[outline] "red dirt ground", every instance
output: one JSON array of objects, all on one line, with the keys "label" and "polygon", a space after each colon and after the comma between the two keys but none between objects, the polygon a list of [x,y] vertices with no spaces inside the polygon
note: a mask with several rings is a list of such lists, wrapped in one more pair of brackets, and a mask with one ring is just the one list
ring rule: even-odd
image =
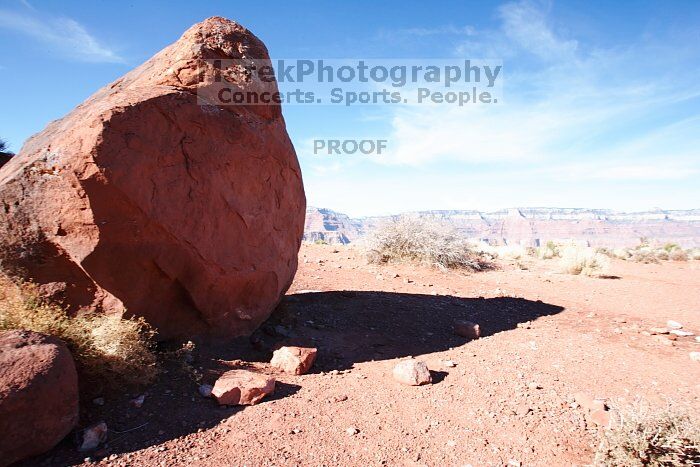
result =
[{"label": "red dirt ground", "polygon": [[[558,274],[555,260],[499,263],[498,270],[470,274],[447,272],[411,265],[370,266],[354,248],[306,244],[300,253],[300,268],[290,292],[268,323],[251,338],[216,344],[198,342],[195,364],[210,383],[222,369],[249,366],[277,376],[279,385],[273,397],[251,407],[219,408],[213,400],[200,398],[195,381],[171,365],[157,384],[149,388],[142,408],[129,406],[130,393],[106,398],[104,407],[88,405],[83,423],[105,419],[111,431],[107,444],[95,453],[78,453],[70,440],[28,465],[69,465],[83,463],[86,456],[102,465],[355,465],[590,465],[598,429],[582,409],[571,403],[576,392],[607,399],[612,406],[629,404],[639,398],[660,406],[670,400],[699,414],[700,364],[690,360],[688,353],[700,349],[693,337],[683,337],[668,346],[643,331],[651,327],[663,327],[669,318],[684,324],[684,329],[700,333],[700,262],[668,262],[650,265],[613,261],[610,279]],[[270,348],[281,342],[308,342],[319,348],[319,356],[310,374],[299,376],[280,374],[269,368]],[[433,385],[405,387],[394,381],[390,372],[397,361],[410,355],[425,361],[433,374]],[[455,319],[467,319],[481,324],[483,338],[468,342],[451,332]]]}]

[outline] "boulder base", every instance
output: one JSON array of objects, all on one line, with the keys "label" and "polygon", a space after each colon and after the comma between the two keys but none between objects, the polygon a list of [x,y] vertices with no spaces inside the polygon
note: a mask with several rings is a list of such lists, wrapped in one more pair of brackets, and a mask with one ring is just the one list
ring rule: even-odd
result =
[{"label": "boulder base", "polygon": [[74,428],[78,420],[78,386],[76,370],[72,356],[63,342],[56,338],[28,331],[2,331],[0,338],[0,467],[23,459],[40,454],[52,448]]},{"label": "boulder base", "polygon": [[[293,280],[304,226],[305,198],[299,165],[278,104],[254,105],[226,105],[208,100],[222,79],[244,92],[255,85],[238,67],[241,60],[254,67],[270,63],[265,45],[249,31],[235,22],[215,17],[191,27],[180,39],[143,64],[101,90],[67,115],[28,140],[20,152],[0,169],[0,261],[16,273],[39,284],[43,291],[65,304],[71,313],[86,311],[142,316],[159,331],[159,339],[210,333],[228,337],[248,334],[267,318]],[[271,91],[277,91],[276,81],[268,84]]]}]

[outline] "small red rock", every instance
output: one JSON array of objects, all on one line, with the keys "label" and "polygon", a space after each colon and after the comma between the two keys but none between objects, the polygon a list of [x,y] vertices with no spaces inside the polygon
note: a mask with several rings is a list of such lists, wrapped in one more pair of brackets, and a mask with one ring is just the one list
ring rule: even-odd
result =
[{"label": "small red rock", "polygon": [[246,370],[232,370],[224,373],[215,383],[211,393],[216,399],[220,405],[254,405],[267,395],[273,393],[275,388],[275,379],[258,373]]},{"label": "small red rock", "polygon": [[478,339],[480,336],[480,325],[469,321],[457,320],[454,325],[454,330],[455,334],[471,339]]},{"label": "small red rock", "polygon": [[394,379],[404,384],[415,386],[431,383],[432,379],[428,367],[424,362],[415,360],[405,360],[398,363],[393,370],[393,375]]},{"label": "small red rock", "polygon": [[271,362],[272,366],[280,369],[287,373],[299,375],[304,374],[309,371],[316,358],[317,353],[317,349],[313,348],[290,346],[284,346],[274,352]]}]

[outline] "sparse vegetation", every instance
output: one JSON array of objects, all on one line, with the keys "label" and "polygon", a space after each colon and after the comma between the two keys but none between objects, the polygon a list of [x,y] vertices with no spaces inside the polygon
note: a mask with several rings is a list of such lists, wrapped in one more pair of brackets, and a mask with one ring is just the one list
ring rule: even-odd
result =
[{"label": "sparse vegetation", "polygon": [[0,138],[0,152],[6,152],[8,151],[8,147],[6,141]]},{"label": "sparse vegetation", "polygon": [[700,425],[687,413],[671,408],[656,412],[638,403],[632,407],[619,413],[619,420],[612,428],[601,433],[601,441],[596,451],[595,460],[596,465],[643,466],[661,466],[696,465],[700,460]]},{"label": "sparse vegetation", "polygon": [[436,220],[406,217],[402,217],[379,226],[369,233],[365,240],[365,247],[368,260],[373,263],[385,263],[399,261],[411,261],[427,264],[443,269],[467,269],[477,271],[487,268],[489,264],[481,254],[477,253],[462,235],[449,225]]},{"label": "sparse vegetation", "polygon": [[117,388],[123,385],[141,385],[151,383],[157,374],[156,357],[152,350],[152,339],[155,333],[151,327],[142,319],[123,319],[118,316],[98,315],[68,316],[62,308],[41,298],[34,283],[16,283],[4,274],[0,274],[0,330],[15,329],[24,329],[56,336],[65,341],[76,361],[82,384],[91,383],[108,388]]},{"label": "sparse vegetation", "polygon": [[589,247],[570,246],[562,248],[559,252],[561,259],[561,269],[568,274],[593,276],[598,275],[606,271],[609,267],[610,262],[608,257],[598,252],[594,249]]},{"label": "sparse vegetation", "polygon": [[648,239],[642,238],[639,245],[633,248],[621,248],[615,249],[606,253],[608,256],[621,259],[645,264],[658,263],[661,261],[684,261],[700,259],[700,249],[696,248],[692,248],[686,250],[676,243],[665,243],[662,247],[658,244],[654,244]]}]

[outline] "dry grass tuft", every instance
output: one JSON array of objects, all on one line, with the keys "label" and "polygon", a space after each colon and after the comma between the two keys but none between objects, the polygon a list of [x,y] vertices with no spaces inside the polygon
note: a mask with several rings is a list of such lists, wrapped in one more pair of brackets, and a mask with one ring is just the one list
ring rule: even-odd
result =
[{"label": "dry grass tuft", "polygon": [[578,275],[596,276],[607,271],[610,265],[610,261],[608,257],[592,248],[588,247],[572,246],[564,247],[559,250],[559,255],[561,258],[561,264],[562,271],[569,274]]},{"label": "dry grass tuft", "polygon": [[117,388],[123,385],[143,385],[152,382],[157,375],[156,357],[152,350],[152,339],[155,332],[142,318],[125,320],[118,316],[98,315],[85,315],[77,317],[69,317],[61,307],[43,300],[38,293],[35,285],[27,283],[16,284],[4,274],[0,274],[0,330],[23,329],[56,336],[67,344],[75,360],[83,388],[87,384],[101,386],[107,388]]},{"label": "dry grass tuft", "polygon": [[601,431],[601,440],[595,455],[595,465],[654,466],[696,465],[700,460],[700,425],[689,414],[676,409],[669,408],[656,412],[639,403],[620,413],[619,422],[612,429]]},{"label": "dry grass tuft", "polygon": [[384,263],[402,261],[411,261],[430,265],[443,269],[465,269],[477,271],[491,267],[484,257],[475,251],[466,239],[450,225],[435,220],[407,217],[403,217],[379,226],[369,233],[365,239],[365,249],[368,260],[372,263]]}]

